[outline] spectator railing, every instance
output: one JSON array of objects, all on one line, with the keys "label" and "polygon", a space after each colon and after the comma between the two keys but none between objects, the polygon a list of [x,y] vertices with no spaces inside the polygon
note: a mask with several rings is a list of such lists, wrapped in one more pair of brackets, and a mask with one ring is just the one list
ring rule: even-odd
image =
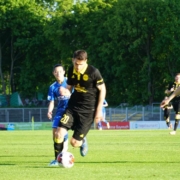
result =
[{"label": "spectator railing", "polygon": [[[137,106],[129,107],[119,106],[115,108],[106,108],[106,119],[109,121],[160,121],[164,120],[163,117],[163,110],[159,107],[159,103],[154,103],[150,106]],[[47,117],[47,108],[39,108],[35,107],[37,108],[0,108],[0,122],[31,122],[32,116],[36,122],[46,122],[50,120]],[[55,115],[56,108],[55,110],[54,108],[53,115]],[[171,116],[175,115],[174,114],[172,110]]]}]

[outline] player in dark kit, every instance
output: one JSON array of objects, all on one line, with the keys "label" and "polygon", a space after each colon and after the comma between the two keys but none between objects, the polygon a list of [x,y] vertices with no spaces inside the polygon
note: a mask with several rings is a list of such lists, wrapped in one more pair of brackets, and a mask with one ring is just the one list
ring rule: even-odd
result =
[{"label": "player in dark kit", "polygon": [[[177,95],[177,97],[176,95],[172,101],[173,108],[175,112],[175,118],[174,131],[170,132],[171,135],[175,135],[176,134],[176,130],[178,126],[180,118],[180,95]],[[176,74],[175,78],[175,82],[170,85],[168,89],[170,91],[168,92],[173,92],[177,90],[180,86],[180,73]],[[166,106],[163,106],[164,102],[166,102],[166,100],[165,100],[161,103],[161,107],[165,107],[169,104],[170,101],[168,101],[170,99],[168,98],[167,97],[168,104],[166,104]]]},{"label": "player in dark kit", "polygon": [[60,138],[63,146],[63,138],[69,129],[72,129],[74,132],[70,142],[73,147],[80,147],[80,154],[83,156],[87,155],[88,149],[86,136],[92,125],[94,120],[98,123],[102,118],[102,108],[103,102],[105,98],[106,90],[104,82],[99,70],[92,66],[87,64],[87,52],[83,50],[78,50],[74,52],[72,62],[73,60],[73,66],[69,68],[68,75],[68,79],[67,83],[68,85],[66,90],[72,91],[72,87],[74,90],[72,94],[68,103],[68,108],[63,116],[60,120],[59,124],[59,128],[60,135],[59,140]]},{"label": "player in dark kit", "polygon": [[[166,122],[166,124],[168,128],[168,129],[172,129],[172,125],[170,121],[170,114],[171,110],[173,107],[171,102],[169,102],[169,104],[162,108],[164,112],[164,118]],[[167,99],[169,95],[173,92],[174,92],[174,86],[175,88],[174,82],[172,85],[172,82],[166,90],[165,91],[165,95],[166,93],[165,99]]]},{"label": "player in dark kit", "polygon": [[[164,114],[164,118],[166,122],[166,126],[167,124],[168,129],[172,129],[172,125],[170,119],[170,113],[172,108],[172,104],[170,103],[163,108]],[[166,97],[165,96],[165,98],[166,98]]]}]

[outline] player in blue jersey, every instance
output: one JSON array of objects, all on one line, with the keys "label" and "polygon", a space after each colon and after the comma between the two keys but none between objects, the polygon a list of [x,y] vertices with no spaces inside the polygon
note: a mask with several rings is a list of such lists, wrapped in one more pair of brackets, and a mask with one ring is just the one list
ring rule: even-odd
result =
[{"label": "player in blue jersey", "polygon": [[[53,129],[53,134],[54,148],[55,158],[54,160],[50,162],[49,166],[58,166],[58,164],[56,160],[58,154],[63,151],[67,151],[68,147],[68,135],[67,133],[64,137],[63,147],[61,146],[59,146],[59,137],[57,129],[59,122],[59,118],[60,120],[65,111],[70,97],[70,92],[67,91],[65,92],[62,87],[66,88],[67,84],[67,79],[64,77],[65,73],[64,67],[60,64],[58,64],[54,66],[53,70],[53,74],[57,81],[50,85],[47,98],[49,102],[47,117],[51,120],[53,118],[52,131]],[[53,116],[53,110],[55,105],[55,101],[56,99],[58,103],[57,106],[56,115],[55,113],[54,119]]]},{"label": "player in blue jersey", "polygon": [[[106,108],[108,105],[107,101],[105,99],[103,103],[102,110],[103,117],[102,121],[106,123],[108,130],[110,127],[110,126],[106,119]],[[102,124],[100,120],[98,123],[98,129],[101,130],[102,130]]]}]

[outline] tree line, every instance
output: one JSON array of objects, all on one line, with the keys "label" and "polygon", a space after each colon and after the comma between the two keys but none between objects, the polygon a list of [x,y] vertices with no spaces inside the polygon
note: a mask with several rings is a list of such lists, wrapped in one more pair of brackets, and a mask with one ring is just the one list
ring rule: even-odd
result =
[{"label": "tree line", "polygon": [[72,55],[75,50],[80,49],[85,49],[88,53],[88,62],[98,68],[103,76],[107,89],[107,100],[111,106],[118,106],[120,103],[139,104],[143,105],[161,101],[164,96],[164,91],[168,83],[174,80],[174,75],[180,71],[180,13],[180,0],[94,0],[84,1],[62,0],[1,0],[0,5],[0,93],[8,97],[14,92],[19,92],[22,98],[33,97],[39,92],[43,94],[45,100],[49,85],[55,80],[52,74],[52,67],[58,63],[62,63],[67,70],[72,63]]}]

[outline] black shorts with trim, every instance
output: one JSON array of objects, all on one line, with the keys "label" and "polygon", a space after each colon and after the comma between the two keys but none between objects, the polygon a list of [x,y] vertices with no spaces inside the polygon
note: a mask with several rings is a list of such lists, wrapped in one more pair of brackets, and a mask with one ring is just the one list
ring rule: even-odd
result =
[{"label": "black shorts with trim", "polygon": [[62,127],[68,129],[66,130],[72,129],[74,131],[73,136],[73,138],[80,141],[81,140],[86,136],[92,125],[94,121],[94,111],[88,112],[78,112],[68,109],[67,109],[65,113],[61,119],[60,118],[59,127]]}]

